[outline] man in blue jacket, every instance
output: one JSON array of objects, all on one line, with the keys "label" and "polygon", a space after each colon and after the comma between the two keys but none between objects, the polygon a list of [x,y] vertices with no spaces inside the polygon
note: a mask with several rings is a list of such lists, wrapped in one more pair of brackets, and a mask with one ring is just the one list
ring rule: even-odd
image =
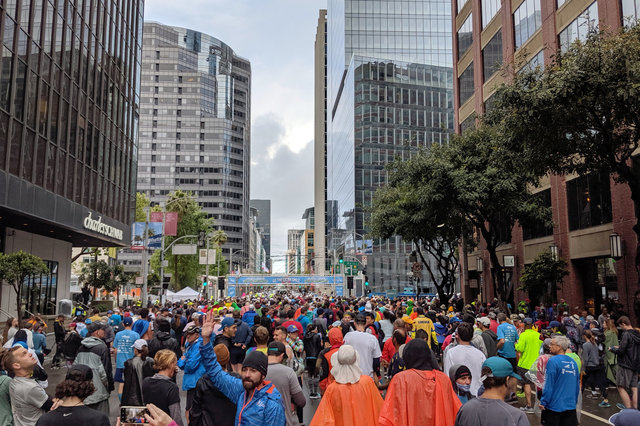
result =
[{"label": "man in blue jacket", "polygon": [[185,417],[189,420],[189,412],[192,406],[198,380],[206,373],[204,365],[201,361],[200,351],[201,339],[199,335],[200,329],[197,325],[192,324],[185,331],[186,337],[185,350],[184,354],[178,361],[178,367],[184,370],[184,374],[182,384],[182,390],[187,392],[187,396],[185,410]]},{"label": "man in blue jacket", "polygon": [[284,426],[286,422],[283,402],[280,394],[274,385],[270,382],[265,380],[268,366],[268,358],[263,352],[255,351],[247,355],[243,363],[241,378],[235,378],[224,371],[218,362],[210,340],[214,326],[213,312],[208,312],[201,331],[202,340],[200,348],[201,357],[207,373],[214,386],[232,401],[236,401],[237,405],[235,425],[274,426]]},{"label": "man in blue jacket", "polygon": [[570,344],[569,339],[564,336],[554,336],[551,341],[550,349],[552,356],[547,362],[545,377],[545,384],[539,405],[542,412],[541,421],[544,426],[578,426],[576,409],[580,387],[580,371],[574,360],[565,354]]}]

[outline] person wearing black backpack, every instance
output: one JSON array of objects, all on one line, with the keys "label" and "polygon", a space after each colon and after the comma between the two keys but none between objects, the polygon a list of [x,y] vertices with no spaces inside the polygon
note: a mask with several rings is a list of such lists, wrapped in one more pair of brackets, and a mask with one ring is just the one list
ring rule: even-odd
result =
[{"label": "person wearing black backpack", "polygon": [[[609,348],[609,350],[618,355],[618,366],[616,376],[616,384],[623,404],[616,404],[620,409],[627,408],[637,409],[638,383],[638,370],[640,367],[640,332],[632,327],[628,316],[621,316],[616,323],[623,331],[622,337],[619,346]],[[629,394],[629,389],[631,392],[631,397]]]},{"label": "person wearing black backpack", "polygon": [[582,363],[584,367],[585,375],[582,384],[582,389],[583,393],[587,386],[591,386],[591,395],[586,396],[595,399],[599,397],[595,391],[596,387],[600,389],[603,399],[599,404],[600,407],[607,408],[611,406],[608,401],[604,359],[604,349],[602,342],[598,342],[597,331],[587,329],[583,333],[584,341],[582,355]]}]

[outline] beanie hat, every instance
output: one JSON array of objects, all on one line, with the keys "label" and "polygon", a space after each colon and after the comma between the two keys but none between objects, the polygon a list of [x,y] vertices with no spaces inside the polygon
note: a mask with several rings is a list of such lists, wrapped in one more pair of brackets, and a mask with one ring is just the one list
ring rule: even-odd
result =
[{"label": "beanie hat", "polygon": [[218,361],[221,366],[225,366],[227,365],[229,361],[230,355],[229,351],[225,344],[220,343],[222,344],[219,344],[214,347],[214,351],[216,355]]},{"label": "beanie hat", "polygon": [[249,367],[254,369],[258,371],[265,376],[267,375],[268,359],[266,355],[262,352],[258,351],[254,351],[247,355],[241,367]]}]

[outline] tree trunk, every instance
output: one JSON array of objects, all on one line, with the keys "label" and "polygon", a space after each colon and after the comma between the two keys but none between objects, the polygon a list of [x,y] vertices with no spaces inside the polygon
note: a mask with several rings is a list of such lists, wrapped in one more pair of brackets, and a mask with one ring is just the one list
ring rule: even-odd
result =
[{"label": "tree trunk", "polygon": [[22,328],[23,317],[22,313],[21,300],[22,287],[21,283],[18,283],[18,286],[15,287],[16,292],[17,312],[17,318],[19,322],[19,328]]},{"label": "tree trunk", "polygon": [[508,304],[507,297],[508,299],[508,294],[506,294],[506,287],[504,281],[504,277],[502,273],[502,268],[499,262],[497,254],[496,249],[493,245],[487,244],[487,251],[489,252],[491,263],[491,272],[494,288],[498,296],[498,301],[500,306],[505,312],[509,313]]}]

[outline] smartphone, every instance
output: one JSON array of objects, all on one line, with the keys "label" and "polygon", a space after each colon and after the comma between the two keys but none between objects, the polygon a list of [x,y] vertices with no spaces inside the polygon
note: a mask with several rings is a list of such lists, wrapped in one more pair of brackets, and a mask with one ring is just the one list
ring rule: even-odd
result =
[{"label": "smartphone", "polygon": [[148,424],[145,414],[150,414],[147,408],[143,406],[122,406],[120,412],[120,419],[121,423],[126,424]]}]

